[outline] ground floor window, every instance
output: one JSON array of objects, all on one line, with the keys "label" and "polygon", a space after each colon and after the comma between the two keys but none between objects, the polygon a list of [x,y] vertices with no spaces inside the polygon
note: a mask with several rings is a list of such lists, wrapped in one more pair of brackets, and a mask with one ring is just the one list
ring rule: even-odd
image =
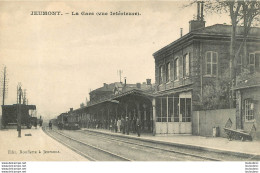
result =
[{"label": "ground floor window", "polygon": [[245,112],[245,121],[250,121],[254,120],[254,104],[252,99],[246,99],[244,100]]},{"label": "ground floor window", "polygon": [[179,98],[179,96],[169,95],[170,96],[158,97],[156,100],[156,110],[157,122],[191,122],[191,98]]}]

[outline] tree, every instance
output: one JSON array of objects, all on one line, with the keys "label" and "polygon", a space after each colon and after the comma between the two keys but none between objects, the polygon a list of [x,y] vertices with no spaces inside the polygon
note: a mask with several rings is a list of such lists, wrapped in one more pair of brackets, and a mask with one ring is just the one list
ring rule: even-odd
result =
[{"label": "tree", "polygon": [[85,106],[84,103],[81,103],[80,106],[80,108],[83,108]]},{"label": "tree", "polygon": [[210,110],[213,109],[224,109],[229,107],[229,103],[230,89],[230,81],[229,72],[227,71],[222,75],[224,76],[219,77],[218,80],[212,81],[214,80],[210,80],[206,82],[204,82],[203,89],[203,94],[201,100],[202,100],[200,104],[202,109]]}]

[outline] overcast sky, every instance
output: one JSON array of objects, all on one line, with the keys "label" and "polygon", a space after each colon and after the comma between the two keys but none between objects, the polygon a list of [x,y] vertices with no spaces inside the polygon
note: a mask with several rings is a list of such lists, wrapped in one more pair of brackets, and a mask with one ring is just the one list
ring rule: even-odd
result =
[{"label": "overcast sky", "polygon": [[[185,35],[188,31],[188,23],[196,14],[196,6],[192,6],[187,8],[182,8],[184,4],[179,1],[171,2],[101,2],[94,1],[90,2],[0,2],[0,66],[2,71],[4,64],[7,68],[8,74],[8,96],[6,100],[6,104],[16,104],[16,89],[18,82],[22,82],[22,88],[27,90],[27,96],[29,103],[37,106],[38,114],[47,118],[56,116],[61,113],[68,111],[70,107],[78,108],[81,102],[85,102],[85,98],[89,96],[89,91],[100,87],[105,83],[111,83],[120,81],[116,70],[123,70],[122,77],[127,77],[127,83],[131,83],[144,82],[147,78],[151,78],[153,84],[155,75],[153,53],[163,47],[172,42],[180,37],[180,28],[183,28]],[[77,12],[108,12],[113,11],[140,12],[141,16],[71,16],[72,11]],[[229,16],[205,15],[206,27],[218,23],[229,23]],[[65,15],[57,16],[34,16],[30,15],[31,11],[60,11]],[[70,13],[68,16],[64,13]]]}]

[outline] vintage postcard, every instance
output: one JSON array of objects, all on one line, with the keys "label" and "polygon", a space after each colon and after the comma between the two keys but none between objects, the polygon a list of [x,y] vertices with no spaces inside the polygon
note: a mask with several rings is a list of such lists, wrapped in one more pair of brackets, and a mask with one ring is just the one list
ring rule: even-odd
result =
[{"label": "vintage postcard", "polygon": [[[81,163],[89,161],[108,161],[113,165],[121,161],[147,161],[148,171],[160,172],[155,165],[162,161],[168,161],[165,169],[175,165],[182,173],[193,169],[200,170],[201,161],[207,165],[220,161],[233,161],[231,168],[243,172],[258,171],[258,162],[260,158],[260,63],[260,1],[110,1],[99,1],[0,1],[0,76],[1,92],[0,159],[2,172],[15,171],[22,173],[31,172],[26,164],[35,161],[32,165],[39,165],[36,163],[51,164],[55,161],[60,161],[65,167],[63,172],[71,172],[69,165],[76,165],[80,168],[85,169]],[[227,168],[221,168],[215,164],[214,170],[226,172]],[[176,161],[191,161],[187,165]],[[135,169],[130,167],[128,171],[137,171],[139,165]],[[154,166],[151,162],[156,161]],[[189,169],[188,165],[194,166]]]}]

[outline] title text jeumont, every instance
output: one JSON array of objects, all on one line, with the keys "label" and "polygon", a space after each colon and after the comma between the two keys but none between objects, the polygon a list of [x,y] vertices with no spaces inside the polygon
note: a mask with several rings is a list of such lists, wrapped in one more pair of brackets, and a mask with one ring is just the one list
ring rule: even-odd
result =
[{"label": "title text jeumont", "polygon": [[142,14],[139,12],[132,12],[120,11],[112,12],[114,11],[106,12],[92,12],[84,11],[78,12],[74,11],[69,13],[68,12],[64,13],[60,11],[31,11],[30,15],[43,15],[54,16],[67,15],[71,15],[75,16],[79,15],[90,16],[95,16],[93,15],[100,16],[138,16]]}]

